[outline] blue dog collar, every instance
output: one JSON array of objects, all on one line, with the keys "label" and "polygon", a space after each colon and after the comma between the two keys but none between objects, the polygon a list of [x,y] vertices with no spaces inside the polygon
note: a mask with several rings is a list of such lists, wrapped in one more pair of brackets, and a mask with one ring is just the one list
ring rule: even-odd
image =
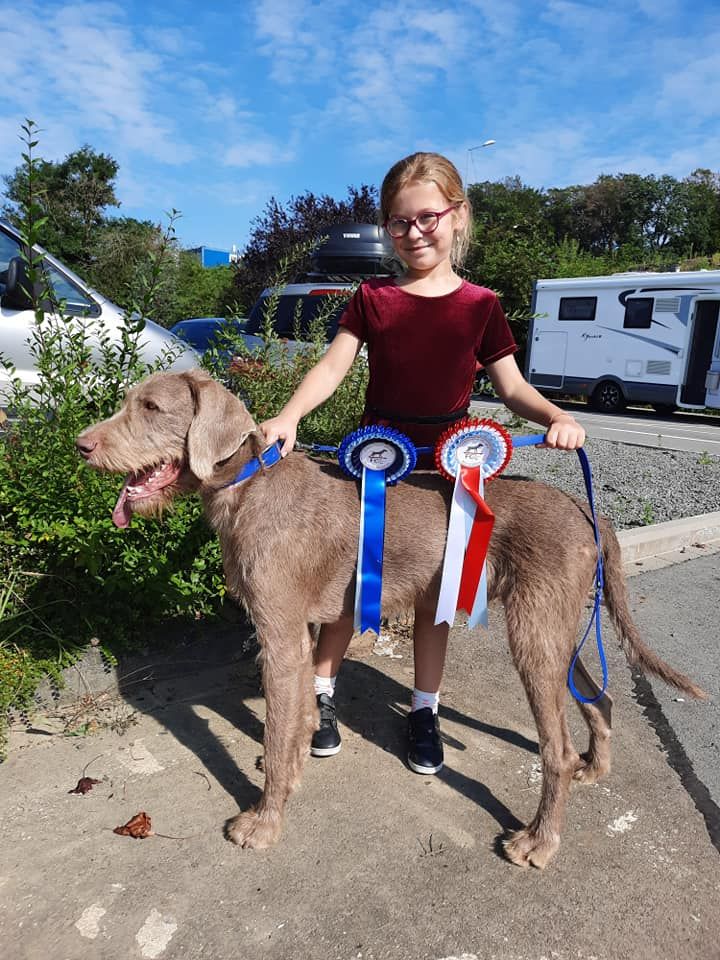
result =
[{"label": "blue dog collar", "polygon": [[239,484],[250,478],[259,471],[261,467],[270,468],[282,459],[279,442],[276,442],[261,453],[259,457],[252,458],[233,479],[223,486],[227,487]]}]

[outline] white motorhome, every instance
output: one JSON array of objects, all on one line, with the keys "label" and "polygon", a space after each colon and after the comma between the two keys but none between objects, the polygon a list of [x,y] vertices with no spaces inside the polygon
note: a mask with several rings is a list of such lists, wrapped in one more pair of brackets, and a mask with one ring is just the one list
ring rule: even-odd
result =
[{"label": "white motorhome", "polygon": [[532,313],[534,317],[529,331],[525,377],[543,394],[567,393],[587,396],[595,408],[606,411],[620,410],[628,403],[651,404],[657,409],[720,407],[720,270],[659,273],[635,272],[596,277],[539,280],[534,283]]}]

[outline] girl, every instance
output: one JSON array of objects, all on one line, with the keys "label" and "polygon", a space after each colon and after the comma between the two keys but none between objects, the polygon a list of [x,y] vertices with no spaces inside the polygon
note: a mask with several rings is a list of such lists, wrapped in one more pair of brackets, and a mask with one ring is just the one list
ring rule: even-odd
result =
[{"label": "girl", "polygon": [[[339,331],[325,355],[307,375],[280,414],[261,425],[268,444],[281,440],[283,457],[293,449],[299,420],[328,398],[347,374],[363,343],[367,344],[370,375],[362,424],[380,424],[400,430],[419,446],[432,445],[439,435],[467,413],[478,360],[483,365],[500,398],[510,410],[547,428],[546,446],[571,450],[583,445],[584,431],[574,418],[545,399],[522,377],[513,355],[517,347],[495,293],[463,280],[453,269],[461,263],[471,235],[471,212],[457,168],[440,154],[422,152],[404,158],[392,167],[381,184],[380,218],[406,271],[398,278],[363,281],[342,316]],[[442,768],[443,756],[437,714],[448,636],[448,624],[434,625],[434,609],[416,607],[414,627],[415,684],[408,722],[408,764],[414,772],[433,775]],[[330,757],[341,749],[334,704],[335,680],[353,632],[352,616],[321,627],[316,654],[315,690],[322,724],[312,740],[311,754]]]}]

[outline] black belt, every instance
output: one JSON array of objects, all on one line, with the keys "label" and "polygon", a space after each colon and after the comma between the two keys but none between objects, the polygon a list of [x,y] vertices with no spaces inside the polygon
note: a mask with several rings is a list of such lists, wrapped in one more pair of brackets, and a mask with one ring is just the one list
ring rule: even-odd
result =
[{"label": "black belt", "polygon": [[375,417],[386,420],[397,422],[419,424],[435,424],[450,423],[460,419],[468,414],[468,409],[464,408],[456,410],[450,413],[436,416],[419,417],[385,411],[379,409],[374,407],[367,407],[366,412]]}]

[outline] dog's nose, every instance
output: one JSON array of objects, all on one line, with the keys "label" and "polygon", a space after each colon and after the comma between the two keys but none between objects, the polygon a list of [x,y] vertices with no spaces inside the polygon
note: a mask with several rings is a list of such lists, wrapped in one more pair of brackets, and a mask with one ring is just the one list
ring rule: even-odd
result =
[{"label": "dog's nose", "polygon": [[89,456],[97,446],[97,442],[81,436],[76,441],[76,446],[80,454],[85,458]]}]

